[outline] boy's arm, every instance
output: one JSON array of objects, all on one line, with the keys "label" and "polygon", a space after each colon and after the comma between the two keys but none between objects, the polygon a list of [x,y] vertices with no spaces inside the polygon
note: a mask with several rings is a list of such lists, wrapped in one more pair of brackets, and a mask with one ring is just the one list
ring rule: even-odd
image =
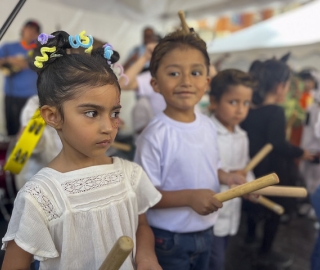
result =
[{"label": "boy's arm", "polygon": [[30,269],[30,263],[31,265],[33,255],[27,252],[21,248],[16,244],[14,240],[8,242],[2,267],[1,269],[4,270],[26,270]]},{"label": "boy's arm", "polygon": [[137,89],[138,87],[138,83],[136,79],[137,75],[142,71],[145,65],[151,58],[153,50],[156,45],[156,43],[149,43],[146,48],[146,52],[133,64],[126,70],[125,69],[125,74],[128,78],[128,82],[127,86],[126,83],[125,85],[126,79],[122,77],[119,79],[119,83],[122,90],[130,90]]},{"label": "boy's arm", "polygon": [[196,212],[201,215],[207,215],[217,210],[222,207],[222,203],[215,198],[214,197],[215,193],[211,190],[207,189],[198,189],[194,190],[184,190],[170,191],[166,191],[158,190],[162,195],[161,201],[152,208],[162,208],[185,207],[190,207]]},{"label": "boy's arm", "polygon": [[162,269],[158,263],[157,257],[156,257],[154,249],[155,248],[154,237],[153,233],[147,221],[145,214],[139,215],[138,227],[136,235],[136,258],[135,258],[137,266],[137,270],[160,270]]}]

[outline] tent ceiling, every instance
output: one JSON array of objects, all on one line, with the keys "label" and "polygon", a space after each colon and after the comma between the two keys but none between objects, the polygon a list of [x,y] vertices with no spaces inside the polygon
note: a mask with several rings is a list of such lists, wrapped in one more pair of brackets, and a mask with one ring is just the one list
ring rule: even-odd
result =
[{"label": "tent ceiling", "polygon": [[45,0],[52,2],[59,2],[63,4],[88,11],[102,13],[107,15],[110,14],[121,16],[131,20],[138,21],[148,20],[167,19],[171,17],[176,18],[177,10],[185,10],[189,18],[211,16],[227,12],[237,11],[249,8],[258,8],[271,5],[285,3],[301,1],[299,2],[304,2],[307,0],[272,0],[268,1],[262,0],[196,0],[198,1],[190,0],[89,0]]},{"label": "tent ceiling", "polygon": [[288,47],[310,44],[320,42],[320,33],[316,28],[320,23],[320,18],[319,14],[320,6],[320,0],[316,0],[299,8],[267,20],[235,33],[227,37],[214,40],[208,47],[209,53],[217,53],[239,51],[249,50],[263,48]]}]

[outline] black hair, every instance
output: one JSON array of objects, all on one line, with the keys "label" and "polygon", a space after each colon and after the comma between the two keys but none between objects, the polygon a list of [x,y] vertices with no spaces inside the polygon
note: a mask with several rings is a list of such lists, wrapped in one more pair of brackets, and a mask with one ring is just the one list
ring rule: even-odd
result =
[{"label": "black hair", "polygon": [[210,85],[210,90],[209,95],[215,98],[216,101],[219,101],[223,95],[224,94],[231,89],[229,87],[242,85],[252,89],[253,90],[256,85],[255,81],[250,74],[236,69],[227,69],[217,73],[212,79]]},{"label": "black hair", "polygon": [[39,33],[41,32],[41,28],[39,23],[33,20],[31,20],[27,21],[24,25],[24,27],[32,27]]},{"label": "black hair", "polygon": [[97,87],[109,84],[114,85],[120,90],[118,79],[109,65],[119,61],[119,54],[114,50],[110,60],[104,59],[104,49],[100,48],[93,50],[91,54],[69,54],[67,53],[71,47],[69,41],[69,34],[63,31],[58,31],[51,34],[55,37],[49,38],[47,43],[44,46],[39,43],[37,48],[34,52],[32,57],[38,56],[42,56],[40,50],[44,47],[56,47],[56,51],[52,53],[46,53],[49,61],[43,62],[43,68],[37,68],[33,61],[29,66],[38,73],[37,86],[40,106],[47,105],[57,107],[63,120],[63,113],[62,106],[65,101],[70,100],[78,93],[81,88],[86,87]]},{"label": "black hair", "polygon": [[255,61],[251,64],[249,72],[258,83],[253,95],[253,104],[258,105],[262,104],[267,94],[275,90],[278,84],[285,83],[290,79],[291,69],[283,62],[275,59],[271,59],[263,62],[259,61]]}]

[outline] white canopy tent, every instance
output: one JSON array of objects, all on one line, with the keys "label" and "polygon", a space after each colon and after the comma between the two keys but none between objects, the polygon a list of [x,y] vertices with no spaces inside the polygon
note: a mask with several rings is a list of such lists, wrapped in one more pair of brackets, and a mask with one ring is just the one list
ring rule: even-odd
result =
[{"label": "white canopy tent", "polygon": [[[28,19],[36,19],[42,26],[42,31],[48,33],[52,32],[59,29],[63,29],[71,34],[76,34],[83,30],[101,40],[111,43],[121,56],[120,63],[123,63],[127,56],[130,49],[141,43],[142,37],[142,29],[146,26],[152,26],[158,33],[163,34],[172,29],[180,23],[176,12],[181,9],[185,10],[187,19],[196,19],[214,17],[220,15],[230,15],[235,12],[250,11],[261,9],[266,6],[283,4],[293,2],[304,2],[309,0],[277,0],[267,1],[243,0],[127,0],[27,0],[0,43],[0,45],[7,41],[15,41],[19,39],[21,27]],[[134,98],[134,93],[123,93],[122,96],[127,110],[123,111],[122,115],[126,121],[126,125],[122,132],[126,133],[130,133],[132,129],[130,124],[131,110]],[[8,0],[0,0],[0,8],[1,12],[0,21],[0,26],[4,23],[7,17],[11,12],[18,1]],[[3,91],[0,92],[0,133],[4,133],[4,129],[2,98]],[[2,87],[4,78],[0,75],[0,90]]]},{"label": "white canopy tent", "polygon": [[290,63],[294,69],[299,69],[306,67],[314,67],[320,70],[320,32],[317,28],[320,23],[320,18],[319,14],[320,8],[320,1],[318,0],[305,5],[298,9],[288,12],[235,33],[225,38],[215,40],[208,45],[208,51],[213,59],[224,53],[230,53],[231,56],[224,63],[223,68],[233,67],[247,70],[251,62],[256,59],[267,59],[274,56],[279,57],[291,51]]}]

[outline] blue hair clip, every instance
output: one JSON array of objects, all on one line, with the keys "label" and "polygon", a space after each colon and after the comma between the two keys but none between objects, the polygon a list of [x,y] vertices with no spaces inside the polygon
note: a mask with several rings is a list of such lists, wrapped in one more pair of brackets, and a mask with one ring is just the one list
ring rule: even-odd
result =
[{"label": "blue hair clip", "polygon": [[82,31],[80,34],[75,36],[76,37],[70,36],[69,37],[69,42],[71,47],[76,49],[80,47],[87,49],[91,47],[93,43],[93,38],[91,35],[87,36],[85,35],[85,31]]},{"label": "blue hair clip", "polygon": [[112,55],[113,55],[113,49],[112,45],[108,44],[106,44],[102,47],[104,48],[104,57],[108,60],[110,60]]}]

